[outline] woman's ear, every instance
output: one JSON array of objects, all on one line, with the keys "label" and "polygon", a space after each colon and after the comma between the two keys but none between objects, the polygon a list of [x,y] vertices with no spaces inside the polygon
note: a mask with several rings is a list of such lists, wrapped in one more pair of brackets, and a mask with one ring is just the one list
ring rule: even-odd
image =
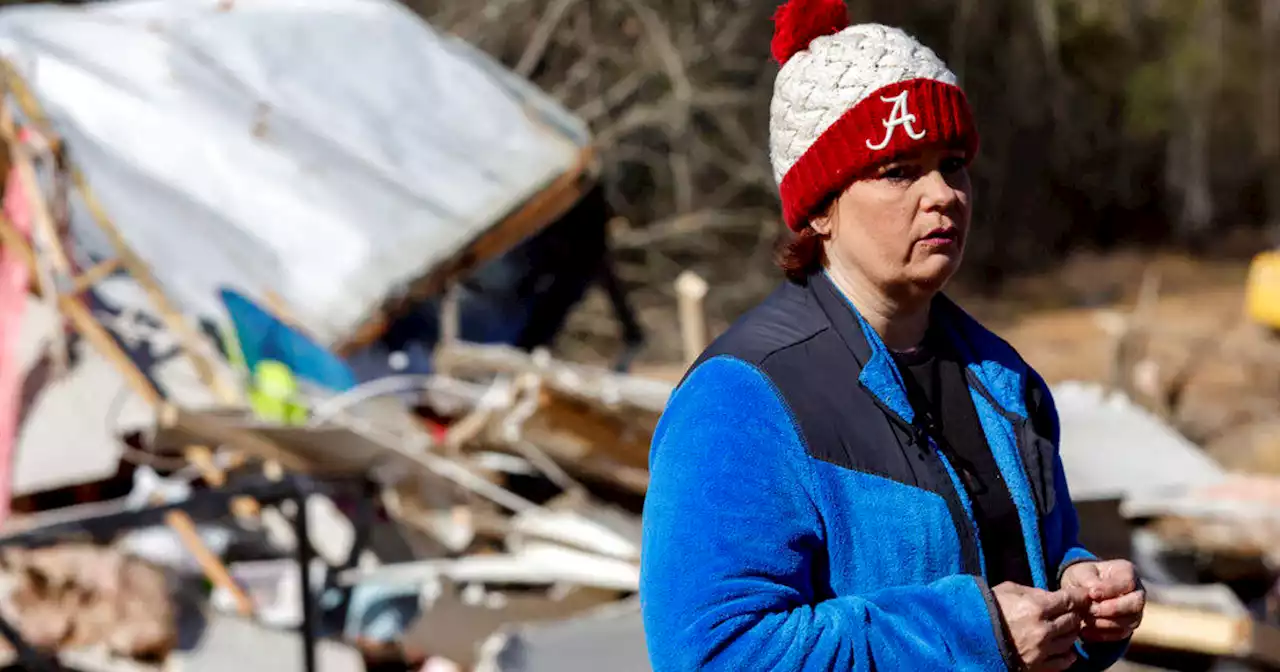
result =
[{"label": "woman's ear", "polygon": [[810,227],[819,234],[825,237],[830,237],[834,229],[838,206],[839,197],[831,200],[825,207],[821,208],[820,213],[812,218],[809,223]]}]

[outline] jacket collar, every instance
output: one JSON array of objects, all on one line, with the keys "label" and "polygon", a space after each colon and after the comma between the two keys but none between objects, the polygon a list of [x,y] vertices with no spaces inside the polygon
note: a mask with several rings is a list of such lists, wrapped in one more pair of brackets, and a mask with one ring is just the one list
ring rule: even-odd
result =
[{"label": "jacket collar", "polygon": [[[932,300],[931,317],[951,338],[952,343],[965,362],[971,386],[977,386],[996,402],[1007,415],[1026,417],[1025,388],[1028,366],[1011,346],[981,325],[948,297],[940,293]],[[811,276],[807,285],[811,294],[860,367],[859,381],[882,405],[908,423],[912,422],[914,415],[896,363],[880,337],[823,270]]]}]

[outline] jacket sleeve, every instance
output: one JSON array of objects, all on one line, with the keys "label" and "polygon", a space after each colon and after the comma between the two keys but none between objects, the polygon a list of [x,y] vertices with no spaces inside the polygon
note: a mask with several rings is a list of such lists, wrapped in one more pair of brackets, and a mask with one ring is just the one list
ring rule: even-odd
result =
[{"label": "jacket sleeve", "polygon": [[685,670],[868,671],[878,669],[951,670],[1005,669],[1004,648],[993,597],[979,577],[958,574],[930,583],[833,598],[814,594],[813,580],[822,570],[824,528],[813,502],[809,462],[793,419],[770,382],[754,367],[734,358],[712,358],[696,368],[672,397],[655,434],[650,457],[651,479],[644,510],[640,595],[647,645],[655,672]]},{"label": "jacket sleeve", "polygon": [[[1061,535],[1056,544],[1045,544],[1046,548],[1061,549],[1060,557],[1050,559],[1050,565],[1057,567],[1053,588],[1057,587],[1063,574],[1068,567],[1077,563],[1098,560],[1096,556],[1082,546],[1078,538],[1080,528],[1078,516],[1071,497],[1060,453],[1060,427],[1058,413],[1048,386],[1037,374],[1034,378],[1028,410],[1031,419],[1037,426],[1037,431],[1051,440],[1053,447],[1053,469],[1055,502],[1054,509],[1060,521],[1057,527]],[[1107,669],[1116,663],[1128,649],[1129,639],[1120,642],[1078,643],[1079,660],[1069,669],[1078,672]]]}]

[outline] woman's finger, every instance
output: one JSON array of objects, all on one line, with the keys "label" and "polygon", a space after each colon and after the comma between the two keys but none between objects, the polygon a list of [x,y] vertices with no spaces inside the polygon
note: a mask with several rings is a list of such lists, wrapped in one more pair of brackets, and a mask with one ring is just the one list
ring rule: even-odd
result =
[{"label": "woman's finger", "polygon": [[1141,614],[1134,614],[1126,617],[1087,619],[1081,631],[1081,638],[1092,641],[1117,641],[1127,638],[1135,631],[1141,620]]},{"label": "woman's finger", "polygon": [[1049,621],[1045,639],[1056,639],[1064,637],[1070,638],[1074,638],[1078,633],[1083,624],[1083,620],[1079,614],[1074,612],[1070,612],[1058,616]]},{"label": "woman's finger", "polygon": [[1106,618],[1094,618],[1086,619],[1083,625],[1084,629],[1105,630],[1130,629],[1136,626],[1139,619],[1138,615],[1131,615],[1126,617]]},{"label": "woman's finger", "polygon": [[1141,591],[1135,591],[1119,597],[1095,603],[1090,606],[1090,615],[1096,618],[1106,618],[1113,619],[1140,613],[1145,605],[1145,593]]}]

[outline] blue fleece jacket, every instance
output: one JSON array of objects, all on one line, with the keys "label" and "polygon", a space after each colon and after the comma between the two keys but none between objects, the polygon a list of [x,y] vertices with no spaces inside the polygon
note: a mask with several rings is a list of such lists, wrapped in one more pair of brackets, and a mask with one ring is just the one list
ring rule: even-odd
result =
[{"label": "blue fleece jacket", "polygon": [[[650,659],[656,671],[698,670],[857,671],[884,670],[1001,670],[1012,660],[989,587],[981,575],[965,573],[961,561],[961,534],[942,496],[898,481],[813,458],[792,408],[758,363],[725,353],[700,362],[674,393],[656,431],[650,455],[651,480],[643,517],[641,599]],[[1029,560],[1037,587],[1053,589],[1066,565],[1093,557],[1077,543],[1078,524],[1053,436],[1052,464],[1042,465],[1055,500],[1046,515],[1039,515],[1009,419],[1027,413],[1023,391],[1035,375],[1004,343],[958,311],[951,325],[973,351],[970,369],[986,390],[972,394],[989,443],[1021,515]],[[905,390],[880,338],[851,310],[872,352],[858,379],[884,405],[911,419]],[[1084,645],[1076,669],[1104,669],[1120,657],[1125,645]]]}]

